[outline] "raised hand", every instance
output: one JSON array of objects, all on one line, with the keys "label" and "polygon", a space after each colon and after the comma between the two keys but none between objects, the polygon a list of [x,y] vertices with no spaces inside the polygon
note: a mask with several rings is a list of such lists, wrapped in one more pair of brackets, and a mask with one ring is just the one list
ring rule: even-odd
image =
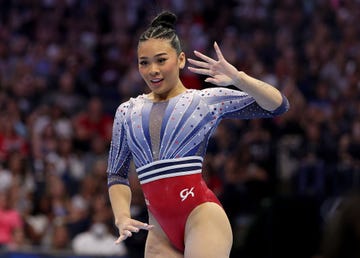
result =
[{"label": "raised hand", "polygon": [[204,81],[220,86],[226,86],[239,84],[239,71],[223,57],[223,55],[217,43],[215,41],[214,47],[218,60],[215,60],[197,51],[194,51],[195,56],[201,59],[201,61],[188,58],[189,63],[197,67],[188,67],[189,70],[195,73],[208,76]]},{"label": "raised hand", "polygon": [[117,225],[118,227],[120,236],[118,238],[115,242],[117,244],[118,244],[129,237],[131,237],[133,233],[136,233],[140,231],[141,229],[146,230],[150,230],[154,227],[153,225],[149,225],[146,223],[141,222],[130,218],[126,219],[124,219],[121,224]]}]

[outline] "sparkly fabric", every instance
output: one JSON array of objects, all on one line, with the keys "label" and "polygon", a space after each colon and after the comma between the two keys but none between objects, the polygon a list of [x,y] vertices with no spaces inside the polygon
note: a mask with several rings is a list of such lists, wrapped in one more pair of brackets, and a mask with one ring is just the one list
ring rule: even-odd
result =
[{"label": "sparkly fabric", "polygon": [[225,118],[251,119],[256,118],[270,118],[285,112],[289,106],[287,99],[283,95],[283,102],[280,107],[271,112],[261,108],[252,97],[241,91],[219,87],[200,90],[189,90],[167,101],[155,103],[150,100],[144,95],[133,98],[119,106],[115,115],[112,140],[109,154],[108,167],[108,185],[119,184],[128,184],[127,178],[131,157],[134,161],[135,167],[138,168],[158,160],[168,159],[192,156],[199,156],[204,157],[208,140],[221,120]]}]

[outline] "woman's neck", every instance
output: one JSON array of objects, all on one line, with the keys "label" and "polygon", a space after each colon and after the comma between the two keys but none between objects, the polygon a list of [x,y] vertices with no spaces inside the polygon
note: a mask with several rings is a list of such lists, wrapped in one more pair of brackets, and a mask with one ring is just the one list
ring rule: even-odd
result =
[{"label": "woman's neck", "polygon": [[148,94],[148,98],[153,101],[155,102],[166,101],[170,99],[179,95],[180,94],[184,93],[187,89],[183,84],[180,84],[180,85],[173,88],[171,90],[161,94],[159,94],[152,92]]}]

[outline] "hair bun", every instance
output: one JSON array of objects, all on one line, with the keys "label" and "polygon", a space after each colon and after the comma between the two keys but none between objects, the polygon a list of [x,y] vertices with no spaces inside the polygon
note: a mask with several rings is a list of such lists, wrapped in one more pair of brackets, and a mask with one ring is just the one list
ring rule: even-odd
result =
[{"label": "hair bun", "polygon": [[167,11],[164,11],[155,17],[151,23],[151,27],[156,27],[161,26],[173,29],[175,28],[175,24],[177,20],[177,18],[175,14],[171,12]]}]

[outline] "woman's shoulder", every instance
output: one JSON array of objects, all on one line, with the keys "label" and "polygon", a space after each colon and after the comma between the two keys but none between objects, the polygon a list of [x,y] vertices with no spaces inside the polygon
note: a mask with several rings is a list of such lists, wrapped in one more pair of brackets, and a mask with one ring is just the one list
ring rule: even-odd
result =
[{"label": "woman's shoulder", "polygon": [[136,105],[142,104],[146,99],[146,95],[144,94],[140,95],[136,96],[138,97],[132,97],[129,99],[125,101],[121,102],[117,108],[117,112],[122,113],[124,116],[127,111],[128,110],[132,108]]},{"label": "woman's shoulder", "polygon": [[130,106],[135,104],[142,103],[147,100],[147,96],[146,94],[142,94],[140,95],[139,95],[135,97],[131,97],[127,100],[122,102],[119,106],[120,107],[130,107]]}]

